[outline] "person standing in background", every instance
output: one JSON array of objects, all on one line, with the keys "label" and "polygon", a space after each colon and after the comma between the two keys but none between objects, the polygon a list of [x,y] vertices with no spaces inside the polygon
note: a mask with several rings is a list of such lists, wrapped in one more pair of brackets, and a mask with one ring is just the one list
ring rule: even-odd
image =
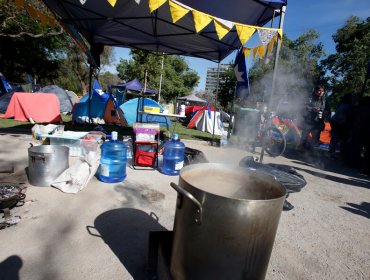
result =
[{"label": "person standing in background", "polygon": [[330,120],[331,130],[331,138],[329,151],[331,155],[335,154],[338,144],[342,146],[347,141],[349,133],[350,128],[350,124],[352,109],[351,107],[352,103],[352,94],[345,94],[342,98],[334,115]]},{"label": "person standing in background", "polygon": [[325,127],[324,121],[326,117],[330,115],[330,109],[326,101],[325,95],[325,91],[324,86],[318,84],[315,89],[305,107],[304,116],[302,127],[301,142],[301,148],[308,148],[308,136],[310,132],[312,136],[312,144],[314,147],[320,145],[320,133]]}]

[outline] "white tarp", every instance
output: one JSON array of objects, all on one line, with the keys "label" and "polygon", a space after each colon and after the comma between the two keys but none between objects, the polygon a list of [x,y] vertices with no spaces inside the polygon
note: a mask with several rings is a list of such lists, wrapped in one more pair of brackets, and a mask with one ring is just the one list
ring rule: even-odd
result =
[{"label": "white tarp", "polygon": [[[214,134],[217,135],[221,136],[222,135],[224,131],[222,122],[220,116],[220,112],[216,112],[216,121],[214,125],[214,121],[214,111],[208,112],[208,110],[204,110],[203,115],[197,120],[196,124],[196,128],[201,131],[206,132],[213,134],[213,126],[214,127],[215,125],[215,132]],[[210,118],[209,116],[209,112],[211,116]]]},{"label": "white tarp", "polygon": [[66,170],[51,184],[53,187],[57,188],[66,193],[71,193],[76,194],[86,186],[90,180],[95,174],[99,166],[100,160],[100,152],[90,152],[85,156],[79,158],[76,163],[75,163]]}]

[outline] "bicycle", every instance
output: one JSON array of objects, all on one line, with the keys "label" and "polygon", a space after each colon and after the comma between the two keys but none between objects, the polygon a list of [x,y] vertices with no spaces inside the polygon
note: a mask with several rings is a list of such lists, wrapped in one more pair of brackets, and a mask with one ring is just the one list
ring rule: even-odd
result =
[{"label": "bicycle", "polygon": [[273,120],[277,118],[272,111],[271,113],[268,113],[268,116],[263,122],[260,126],[258,131],[257,138],[260,142],[262,146],[260,161],[262,162],[264,151],[265,151],[272,157],[277,157],[283,154],[286,148],[286,139],[283,133],[279,129],[277,125],[275,125]]}]

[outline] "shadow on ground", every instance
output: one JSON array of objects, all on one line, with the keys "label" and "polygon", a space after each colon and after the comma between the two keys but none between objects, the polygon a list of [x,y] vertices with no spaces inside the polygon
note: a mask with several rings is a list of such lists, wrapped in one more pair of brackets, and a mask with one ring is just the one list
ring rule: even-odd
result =
[{"label": "shadow on ground", "polygon": [[[136,280],[147,279],[149,242],[149,233],[152,231],[163,231],[167,230],[163,226],[159,224],[154,213],[148,214],[140,210],[132,208],[121,208],[104,212],[95,219],[94,225],[100,236],[111,249],[134,279]],[[91,235],[93,235],[88,227],[88,229]]]},{"label": "shadow on ground", "polygon": [[[353,186],[365,188],[370,189],[370,179],[368,176],[361,174],[358,170],[349,167],[345,165],[342,159],[338,156],[335,158],[330,158],[328,152],[319,150],[307,151],[288,150],[283,156],[289,159],[294,163],[304,167],[295,166],[294,168],[299,171],[303,171],[315,176],[336,182]],[[328,172],[344,175],[350,178],[345,178],[328,174],[314,170],[310,169],[310,167]]]},{"label": "shadow on ground", "polygon": [[361,204],[349,203],[346,204],[349,206],[340,206],[341,208],[353,213],[367,218],[370,219],[370,203],[366,202],[362,202]]},{"label": "shadow on ground", "polygon": [[23,262],[21,258],[19,256],[13,255],[12,255],[0,263],[0,279],[15,280],[21,279],[19,277],[19,272],[22,266],[23,266]]}]

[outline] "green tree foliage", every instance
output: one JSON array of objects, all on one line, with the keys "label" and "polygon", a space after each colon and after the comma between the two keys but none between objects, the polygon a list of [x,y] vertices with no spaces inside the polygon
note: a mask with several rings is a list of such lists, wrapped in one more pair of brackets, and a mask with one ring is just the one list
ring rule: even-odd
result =
[{"label": "green tree foliage", "polygon": [[232,64],[230,64],[230,66],[228,70],[224,72],[220,73],[220,84],[220,88],[218,94],[218,99],[219,103],[223,109],[224,110],[228,112],[230,112],[232,108],[231,109],[235,93],[235,89],[236,81],[235,72]]},{"label": "green tree foliage", "polygon": [[118,74],[113,74],[110,72],[106,72],[108,71],[99,74],[99,81],[101,85],[105,90],[106,86],[107,85],[114,85],[120,83],[121,79],[116,75]]},{"label": "green tree foliage", "polygon": [[[46,26],[42,26],[41,19],[29,12],[36,10],[52,18],[54,18],[41,0],[33,0],[25,1],[26,6],[22,8],[17,7],[14,0],[0,1],[0,56],[1,66],[0,70],[10,82],[23,83],[27,83],[27,73],[37,79],[37,83],[43,85],[52,83],[79,93],[87,91],[89,79],[89,68],[87,60],[82,51],[71,38],[56,21],[53,28],[49,22]],[[102,65],[110,64],[112,59],[112,49],[106,46],[100,59]]]},{"label": "green tree foliage", "polygon": [[366,80],[369,85],[369,77],[365,77],[370,74],[368,71],[368,66],[370,59],[370,17],[362,21],[357,17],[350,17],[342,28],[338,29],[336,33],[333,35],[333,39],[336,45],[336,53],[328,56],[328,58],[322,61],[322,65],[328,74],[329,83],[332,88],[332,95],[335,102],[337,102],[341,97],[347,93],[351,93],[356,97],[370,95],[370,87],[365,85]]},{"label": "green tree foliage", "polygon": [[[56,78],[57,74],[57,70],[60,64],[59,59],[61,55],[60,49],[61,47],[61,41],[57,36],[64,36],[61,27],[57,26],[53,28],[50,25],[43,27],[40,21],[31,16],[26,9],[19,8],[15,6],[15,1],[0,1],[0,52],[1,70],[10,82],[25,82],[27,78],[27,73],[33,76],[37,75],[38,79],[42,82]],[[45,14],[50,14],[46,9],[45,5],[38,1],[27,1],[28,4]]]},{"label": "green tree foliage", "polygon": [[[61,58],[60,62],[60,66],[57,70],[58,74],[57,78],[53,80],[53,83],[60,85],[65,88],[72,90],[80,94],[80,93],[84,94],[88,92],[89,88],[89,73],[90,75],[89,65],[85,55],[77,45],[73,39],[68,36],[65,41],[63,46],[65,55]],[[101,57],[101,65],[108,65],[111,63],[113,55],[112,52],[112,48],[105,46],[103,52],[100,57]],[[101,79],[100,77],[100,73],[99,69],[94,71],[94,78],[98,80],[104,88],[109,79],[105,79],[108,75],[106,71]],[[113,74],[110,75],[114,76]]]},{"label": "green tree foliage", "polygon": [[158,91],[160,80],[162,58],[164,58],[164,64],[161,93],[161,98],[168,101],[178,96],[184,96],[190,93],[197,84],[198,84],[199,78],[198,74],[194,71],[190,69],[185,59],[179,56],[167,56],[157,55],[149,52],[138,50],[131,50],[132,59],[128,60],[121,59],[119,64],[117,66],[118,76],[126,82],[136,78],[144,85],[144,74],[146,69],[148,72],[147,87]]}]

